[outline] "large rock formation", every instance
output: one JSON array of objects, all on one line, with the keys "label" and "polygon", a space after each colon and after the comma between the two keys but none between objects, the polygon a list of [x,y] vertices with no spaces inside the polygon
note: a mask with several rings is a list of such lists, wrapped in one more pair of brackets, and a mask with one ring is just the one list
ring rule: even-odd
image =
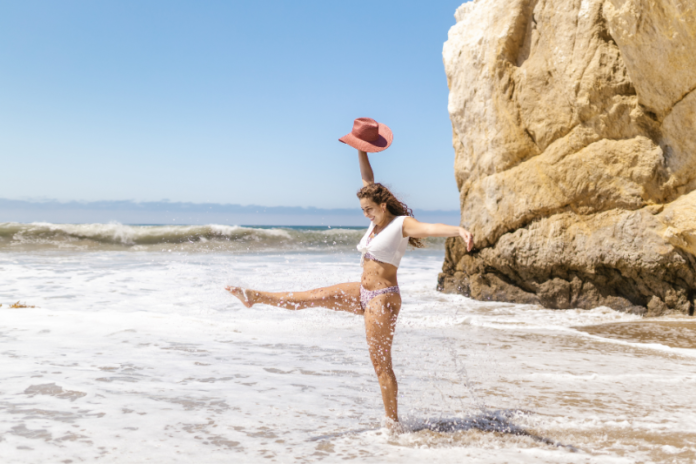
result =
[{"label": "large rock formation", "polygon": [[450,93],[449,108],[453,129],[456,180],[460,192],[462,221],[475,235],[475,250],[467,255],[460,240],[449,239],[439,289],[461,293],[478,299],[540,304],[550,308],[592,308],[600,305],[654,316],[671,310],[692,314],[696,296],[696,2],[683,0],[475,0],[460,6],[443,52]]}]

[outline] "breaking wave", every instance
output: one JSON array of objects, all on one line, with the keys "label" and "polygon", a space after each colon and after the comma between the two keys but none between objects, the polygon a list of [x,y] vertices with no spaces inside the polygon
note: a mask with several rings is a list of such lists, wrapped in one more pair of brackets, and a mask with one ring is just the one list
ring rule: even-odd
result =
[{"label": "breaking wave", "polygon": [[[66,249],[92,251],[109,250],[218,252],[222,251],[237,252],[318,251],[355,251],[355,246],[365,232],[366,228],[290,227],[258,227],[219,225],[125,225],[118,223],[100,224],[0,223],[0,250],[27,251],[41,249]],[[442,246],[444,239],[430,239],[427,244],[432,247]]]}]

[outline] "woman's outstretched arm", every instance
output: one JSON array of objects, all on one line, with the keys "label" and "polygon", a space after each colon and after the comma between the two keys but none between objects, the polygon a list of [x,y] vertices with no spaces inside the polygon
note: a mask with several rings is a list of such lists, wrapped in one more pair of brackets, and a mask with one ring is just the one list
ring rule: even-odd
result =
[{"label": "woman's outstretched arm", "polygon": [[363,183],[363,187],[374,183],[374,176],[373,171],[371,167],[367,153],[358,149],[360,169]]},{"label": "woman's outstretched arm", "polygon": [[413,218],[409,217],[404,220],[403,227],[403,235],[416,238],[437,237],[454,237],[461,236],[467,247],[467,251],[471,251],[473,244],[473,236],[469,231],[462,227],[453,226],[441,224],[422,223]]}]

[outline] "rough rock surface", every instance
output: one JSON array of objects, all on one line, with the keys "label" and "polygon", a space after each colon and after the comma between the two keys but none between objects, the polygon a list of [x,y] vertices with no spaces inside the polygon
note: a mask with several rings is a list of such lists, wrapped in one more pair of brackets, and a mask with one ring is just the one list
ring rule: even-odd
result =
[{"label": "rough rock surface", "polygon": [[439,285],[440,290],[465,294],[477,299],[537,304],[552,308],[592,308],[600,305],[655,316],[670,311],[693,313],[696,295],[696,2],[684,0],[474,0],[458,8],[443,53],[450,94],[448,107],[452,123],[456,181],[460,191],[462,221],[475,235],[475,250],[467,255],[460,240],[450,239]]}]

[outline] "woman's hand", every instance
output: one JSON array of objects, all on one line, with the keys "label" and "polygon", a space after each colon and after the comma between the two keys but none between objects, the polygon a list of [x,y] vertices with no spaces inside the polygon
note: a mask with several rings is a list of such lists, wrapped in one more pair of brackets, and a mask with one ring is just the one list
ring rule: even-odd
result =
[{"label": "woman's hand", "polygon": [[463,239],[465,243],[467,248],[467,252],[471,251],[473,247],[473,236],[469,231],[462,227],[459,227],[459,236]]}]

